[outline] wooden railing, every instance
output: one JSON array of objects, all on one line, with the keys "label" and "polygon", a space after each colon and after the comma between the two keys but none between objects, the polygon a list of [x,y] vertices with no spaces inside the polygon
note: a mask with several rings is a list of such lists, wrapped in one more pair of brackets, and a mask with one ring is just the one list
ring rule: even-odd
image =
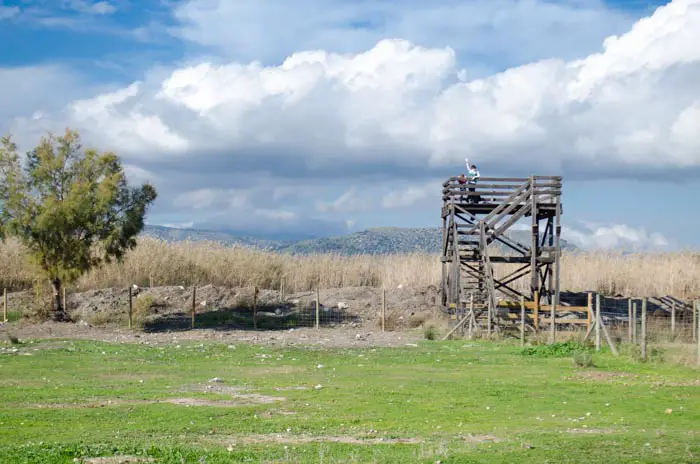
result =
[{"label": "wooden railing", "polygon": [[[557,197],[561,195],[562,181],[561,176],[535,176],[528,178],[514,178],[480,177],[475,184],[468,183],[468,176],[464,179],[466,183],[460,183],[461,177],[455,176],[447,179],[443,184],[443,201],[453,203],[464,203],[461,198],[474,197],[480,197],[481,202],[492,203],[499,203],[505,200],[516,200],[522,204],[530,200],[530,196],[534,193],[538,204],[554,204]],[[526,191],[530,193],[525,197],[519,194]],[[469,189],[475,190],[471,193]]]}]

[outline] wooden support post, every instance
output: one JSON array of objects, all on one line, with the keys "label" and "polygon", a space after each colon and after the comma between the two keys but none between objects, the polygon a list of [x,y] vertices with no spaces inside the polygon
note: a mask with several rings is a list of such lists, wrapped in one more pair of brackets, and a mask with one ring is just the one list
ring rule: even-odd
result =
[{"label": "wooden support post", "polygon": [[535,290],[534,295],[534,317],[533,326],[536,334],[538,332],[539,328],[539,313],[540,305],[539,292]]},{"label": "wooden support post", "polygon": [[317,330],[321,329],[320,328],[320,291],[318,287],[317,286],[316,292],[316,296],[315,315],[315,325]]},{"label": "wooden support post", "polygon": [[191,318],[191,328],[194,329],[195,325],[195,321],[196,301],[196,285],[197,284],[193,285],[192,293],[192,297]]},{"label": "wooden support post", "polygon": [[468,314],[459,321],[442,339],[443,341],[446,340],[465,323],[470,316],[469,314]]},{"label": "wooden support post", "polygon": [[592,292],[588,292],[588,296],[587,309],[588,309],[587,316],[587,335],[589,332],[590,334],[593,317],[593,294]]},{"label": "wooden support post", "polygon": [[643,360],[647,360],[647,298],[645,297],[642,301],[641,324],[641,356]]},{"label": "wooden support post", "polygon": [[133,311],[132,296],[132,287],[128,287],[128,325],[129,329],[132,329],[132,315]]},{"label": "wooden support post", "polygon": [[671,313],[671,340],[675,339],[676,329],[676,301],[674,300],[672,304]]},{"label": "wooden support post", "polygon": [[257,307],[258,291],[258,287],[254,286],[253,307],[253,321],[254,329],[257,329]]},{"label": "wooden support post", "polygon": [[282,275],[280,282],[280,302],[283,303],[284,303],[285,299],[285,288],[286,278],[283,276]]},{"label": "wooden support post", "polygon": [[632,343],[635,344],[637,343],[637,332],[638,334],[637,325],[637,302],[633,302],[632,308]]},{"label": "wooden support post", "polygon": [[628,343],[632,343],[633,341],[633,305],[632,300],[630,297],[628,300]]},{"label": "wooden support post", "polygon": [[68,313],[67,312],[67,307],[66,286],[62,286],[62,305],[64,312]]},{"label": "wooden support post", "polygon": [[596,294],[596,304],[595,327],[595,347],[596,351],[600,351],[601,347],[601,305],[600,294]]},{"label": "wooden support post", "polygon": [[382,299],[381,318],[381,322],[382,332],[385,332],[386,304],[386,289],[382,287]]},{"label": "wooden support post", "polygon": [[3,290],[3,320],[4,322],[8,322],[7,312],[8,306],[7,290],[5,287]]},{"label": "wooden support post", "polygon": [[524,347],[525,343],[525,309],[524,296],[520,295],[520,310],[521,312],[520,316],[521,322],[520,333],[521,343],[521,347]]}]

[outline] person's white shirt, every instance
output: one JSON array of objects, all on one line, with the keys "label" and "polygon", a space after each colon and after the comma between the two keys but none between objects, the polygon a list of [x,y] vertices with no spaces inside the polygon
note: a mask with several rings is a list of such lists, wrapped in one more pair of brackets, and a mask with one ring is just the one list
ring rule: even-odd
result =
[{"label": "person's white shirt", "polygon": [[476,181],[480,176],[478,169],[472,169],[468,158],[465,158],[466,166],[468,170],[468,172],[467,176],[469,179],[469,183],[475,183]]}]

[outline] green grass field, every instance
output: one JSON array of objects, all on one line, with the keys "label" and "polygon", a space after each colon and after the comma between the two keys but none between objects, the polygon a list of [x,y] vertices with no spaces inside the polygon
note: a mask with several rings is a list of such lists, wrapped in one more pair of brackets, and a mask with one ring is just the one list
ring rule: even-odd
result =
[{"label": "green grass field", "polygon": [[[700,462],[700,387],[698,369],[649,363],[640,364],[604,353],[594,354],[595,368],[576,368],[570,357],[524,356],[514,344],[464,341],[431,342],[391,349],[274,348],[239,344],[192,343],[179,345],[112,344],[83,341],[44,340],[0,345],[0,463],[125,462],[117,459],[93,459],[102,456],[138,456],[166,463],[293,462],[330,463],[418,463],[499,462],[505,463],[624,462],[673,463]],[[208,382],[216,376],[223,382]]]}]

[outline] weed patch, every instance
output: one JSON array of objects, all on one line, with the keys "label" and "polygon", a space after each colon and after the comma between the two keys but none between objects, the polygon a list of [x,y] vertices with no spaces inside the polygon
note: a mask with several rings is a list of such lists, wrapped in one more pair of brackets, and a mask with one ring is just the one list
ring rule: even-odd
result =
[{"label": "weed patch", "polygon": [[550,358],[572,357],[578,353],[590,351],[590,348],[586,345],[580,342],[574,341],[569,341],[565,342],[558,342],[547,345],[540,345],[526,348],[522,350],[521,354],[528,356]]}]

